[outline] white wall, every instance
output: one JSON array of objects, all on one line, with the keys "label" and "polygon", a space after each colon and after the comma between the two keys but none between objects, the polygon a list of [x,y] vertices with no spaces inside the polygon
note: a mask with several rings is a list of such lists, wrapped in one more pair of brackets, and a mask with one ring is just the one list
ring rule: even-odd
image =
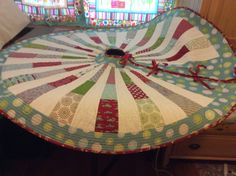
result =
[{"label": "white wall", "polygon": [[190,8],[197,12],[200,12],[202,1],[203,0],[179,0],[179,5],[177,6],[182,6]]}]

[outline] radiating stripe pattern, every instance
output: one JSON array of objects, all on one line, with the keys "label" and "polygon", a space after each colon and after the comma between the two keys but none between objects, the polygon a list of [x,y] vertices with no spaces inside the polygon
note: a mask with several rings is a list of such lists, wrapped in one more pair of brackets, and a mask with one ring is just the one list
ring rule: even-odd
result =
[{"label": "radiating stripe pattern", "polygon": [[[170,118],[165,116],[160,109],[157,102],[162,100],[153,100],[147,90],[151,89],[166,102],[170,102],[174,104],[176,109],[180,109],[182,114],[186,114],[186,118],[199,111],[204,107],[205,103],[200,103],[185,95],[172,90],[167,86],[162,85],[150,79],[128,62],[129,74],[120,66],[119,57],[107,56],[105,54],[108,49],[120,49],[127,53],[132,54],[136,63],[144,63],[151,66],[151,61],[154,60],[170,64],[178,64],[182,65],[194,62],[206,61],[211,60],[219,56],[217,50],[213,47],[207,36],[200,32],[187,19],[173,16],[167,16],[135,28],[103,30],[73,31],[66,33],[51,34],[22,42],[18,48],[9,52],[6,62],[0,66],[2,83],[9,91],[28,105],[36,105],[40,106],[40,102],[47,101],[46,96],[51,93],[57,95],[57,98],[51,105],[50,113],[41,109],[43,114],[48,114],[49,118],[61,124],[75,127],[79,126],[83,129],[79,124],[94,124],[93,129],[89,128],[90,132],[114,134],[119,134],[121,129],[127,129],[119,124],[121,111],[119,109],[123,102],[119,101],[117,90],[123,96],[129,94],[129,102],[133,102],[132,107],[137,107],[129,110],[138,114],[136,123],[141,125],[141,130],[146,130],[163,128],[166,124],[165,119]],[[101,92],[101,97],[96,97],[98,101],[93,112],[95,113],[93,120],[80,117],[82,109],[86,113],[85,103],[87,107],[92,98],[88,100],[86,95],[92,92],[95,88]],[[122,82],[126,90],[124,94],[116,86]],[[133,74],[143,86],[138,85],[129,75]],[[106,84],[100,86],[99,83],[103,78]],[[198,61],[194,56],[198,54],[202,55]],[[200,93],[193,89],[188,92]],[[80,122],[80,120],[87,120],[86,123]],[[108,77],[104,78],[105,71]],[[189,37],[193,33],[193,38]],[[122,117],[124,120],[124,113]],[[169,83],[175,85],[175,83]]]},{"label": "radiating stripe pattern", "polygon": [[99,104],[98,108],[98,112],[96,121],[95,130],[97,132],[103,132],[118,133],[118,106],[116,89],[115,84],[115,70],[113,67],[110,72],[101,98]]},{"label": "radiating stripe pattern", "polygon": [[143,129],[145,130],[153,128],[159,128],[164,126],[164,121],[162,116],[159,110],[146,94],[134,83],[132,81],[128,75],[124,72],[121,72],[122,77],[130,93],[133,97],[134,98],[139,110],[140,118],[142,126]]},{"label": "radiating stripe pattern", "polygon": [[105,65],[91,78],[78,87],[73,90],[69,93],[62,97],[60,101],[58,102],[53,110],[50,115],[52,118],[60,122],[60,123],[70,125],[74,117],[75,113],[80,101],[86,93],[87,92],[92,88],[95,83],[103,73],[105,70],[107,66],[108,65]]},{"label": "radiating stripe pattern", "polygon": [[190,115],[194,113],[195,112],[199,111],[202,107],[202,106],[196,103],[184,96],[178,94],[170,90],[167,89],[169,88],[164,87],[159,84],[152,81],[141,74],[134,70],[131,70],[131,74],[132,73],[136,76],[146,84],[154,89],[163,95],[168,99],[175,103],[188,115]]}]

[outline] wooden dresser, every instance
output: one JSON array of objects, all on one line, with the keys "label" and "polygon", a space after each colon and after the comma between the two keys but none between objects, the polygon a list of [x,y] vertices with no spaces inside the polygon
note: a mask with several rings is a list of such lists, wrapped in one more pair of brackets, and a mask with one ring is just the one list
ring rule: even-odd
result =
[{"label": "wooden dresser", "polygon": [[[168,160],[173,159],[190,159],[197,160],[195,159],[206,160],[219,160],[236,161],[236,112],[230,118],[221,124],[214,128],[208,130],[202,133],[197,136],[187,139],[182,142],[179,142],[171,146],[166,148],[164,165],[168,163]],[[201,15],[206,18],[220,28],[229,39],[236,49],[236,20],[232,17],[236,15],[236,1],[234,0],[199,0],[199,2],[202,2],[200,12]]]},{"label": "wooden dresser", "polygon": [[[184,142],[179,142],[171,146],[166,148],[165,155],[164,166],[168,163],[170,159],[189,159],[194,160],[198,159],[199,160],[217,160],[236,161],[236,112],[230,118],[221,124],[214,128],[208,130],[200,134],[199,135],[183,141]],[[232,37],[236,35],[235,29],[230,31],[232,32],[228,37],[233,45],[235,50],[236,48],[236,37]],[[203,0],[203,6],[207,1]],[[227,33],[227,30],[223,28],[223,31]],[[227,0],[225,3],[231,0]],[[233,22],[236,24],[236,21]],[[236,54],[236,50],[234,51]],[[233,13],[236,14],[236,12]]]},{"label": "wooden dresser", "polygon": [[165,151],[167,161],[170,159],[190,159],[197,160],[195,159],[206,160],[219,160],[236,161],[236,112],[232,117],[216,127],[208,130],[202,133],[197,136],[187,139],[182,142],[179,142],[171,146],[166,148],[166,153]]}]

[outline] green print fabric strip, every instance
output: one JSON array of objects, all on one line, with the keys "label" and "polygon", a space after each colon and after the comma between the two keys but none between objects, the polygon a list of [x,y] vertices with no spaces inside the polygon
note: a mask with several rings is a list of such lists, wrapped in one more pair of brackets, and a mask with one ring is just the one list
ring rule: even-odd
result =
[{"label": "green print fabric strip", "polygon": [[102,28],[53,33],[22,41],[5,49],[0,52],[0,115],[5,117],[37,136],[45,140],[67,148],[87,152],[113,154],[123,154],[140,152],[158,148],[171,144],[178,140],[192,136],[200,131],[211,127],[221,122],[236,110],[236,78],[233,74],[236,63],[236,58],[227,40],[216,27],[192,11],[184,8],[177,8],[164,13],[147,23],[131,27],[106,29]]}]

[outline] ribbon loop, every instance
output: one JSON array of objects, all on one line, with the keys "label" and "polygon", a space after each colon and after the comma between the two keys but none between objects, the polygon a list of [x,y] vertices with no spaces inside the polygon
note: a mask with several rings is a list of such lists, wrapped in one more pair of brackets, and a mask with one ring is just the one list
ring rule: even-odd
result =
[{"label": "ribbon loop", "polygon": [[206,69],[207,67],[203,65],[197,65],[196,69],[195,70],[194,72],[193,69],[194,68],[189,68],[189,71],[193,77],[192,77],[194,82],[197,82],[201,84],[205,87],[209,89],[209,90],[213,90],[215,88],[211,88],[205,81],[204,83],[204,79],[200,76],[199,75],[201,68],[202,68]]},{"label": "ribbon loop", "polygon": [[127,53],[125,53],[124,57],[123,55],[119,63],[121,63],[119,64],[123,66],[121,67],[124,67],[129,63],[131,58],[133,58],[132,54]]},{"label": "ribbon loop", "polygon": [[[159,63],[156,63],[156,60],[152,60],[152,65],[149,69],[151,70],[148,74],[147,76],[149,76],[153,74],[156,75],[161,71],[163,71],[163,68],[161,68]],[[168,64],[167,63],[163,63],[163,65],[165,68]]]}]

